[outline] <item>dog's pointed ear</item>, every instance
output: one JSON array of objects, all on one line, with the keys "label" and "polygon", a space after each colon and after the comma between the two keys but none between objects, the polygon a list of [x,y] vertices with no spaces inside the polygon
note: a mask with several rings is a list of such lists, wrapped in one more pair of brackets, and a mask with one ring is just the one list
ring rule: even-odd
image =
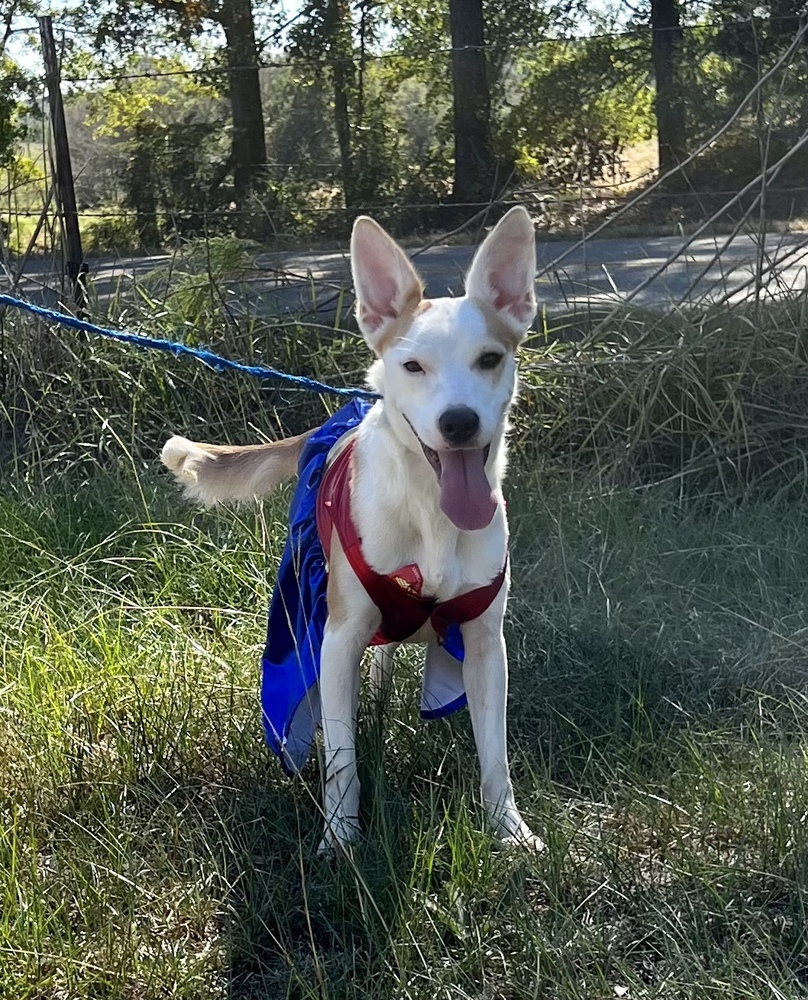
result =
[{"label": "dog's pointed ear", "polygon": [[354,224],[351,242],[351,263],[357,303],[356,312],[359,326],[371,348],[379,354],[400,320],[411,318],[422,300],[423,288],[421,280],[407,257],[395,241],[371,218],[361,215]]},{"label": "dog's pointed ear", "polygon": [[507,333],[519,344],[536,315],[537,307],[534,288],[536,268],[535,234],[533,224],[526,209],[518,205],[507,212],[487,237],[475,255],[466,280],[466,295],[473,301],[493,311]]}]

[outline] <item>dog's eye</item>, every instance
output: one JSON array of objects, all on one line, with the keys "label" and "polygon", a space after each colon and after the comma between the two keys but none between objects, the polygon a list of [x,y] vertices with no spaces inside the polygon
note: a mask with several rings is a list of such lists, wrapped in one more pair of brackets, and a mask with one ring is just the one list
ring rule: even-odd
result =
[{"label": "dog's eye", "polygon": [[403,363],[403,368],[409,372],[414,373],[423,372],[422,366],[416,361],[413,360]]},{"label": "dog's eye", "polygon": [[480,357],[477,363],[480,368],[484,370],[490,370],[496,368],[502,360],[503,356],[501,353],[495,352],[487,352]]}]

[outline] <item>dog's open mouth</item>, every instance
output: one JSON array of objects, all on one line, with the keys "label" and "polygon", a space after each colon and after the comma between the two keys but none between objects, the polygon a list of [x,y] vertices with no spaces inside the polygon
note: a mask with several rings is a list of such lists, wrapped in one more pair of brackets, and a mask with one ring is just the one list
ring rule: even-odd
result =
[{"label": "dog's open mouth", "polygon": [[489,525],[496,510],[497,504],[484,468],[490,452],[490,445],[476,449],[459,449],[436,451],[428,447],[418,438],[426,458],[436,474],[440,485],[440,508],[457,528],[468,531],[479,530]]}]

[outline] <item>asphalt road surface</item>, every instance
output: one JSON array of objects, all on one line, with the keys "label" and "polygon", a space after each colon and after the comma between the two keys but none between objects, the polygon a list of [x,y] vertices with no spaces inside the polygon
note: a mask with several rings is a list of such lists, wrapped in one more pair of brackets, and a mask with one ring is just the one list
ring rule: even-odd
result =
[{"label": "asphalt road surface", "polygon": [[[601,308],[623,301],[646,308],[667,310],[682,304],[737,303],[749,298],[759,285],[765,298],[782,298],[808,288],[808,234],[768,235],[765,240],[748,236],[699,238],[686,248],[682,237],[629,238],[593,240],[580,247],[573,242],[538,242],[537,297],[547,312],[566,312],[583,306]],[[346,252],[259,252],[253,270],[219,289],[234,312],[265,317],[304,312],[332,318],[340,302],[344,310],[350,305],[350,278]],[[139,284],[153,295],[173,263],[169,256],[116,259],[90,260],[91,291],[102,313],[106,302],[136,296]],[[438,245],[423,251],[410,251],[431,296],[462,293],[462,279],[474,248]],[[18,291],[31,300],[51,307],[60,305],[59,280],[42,261],[32,261],[27,268]],[[9,279],[0,271],[0,291],[8,291]]]}]

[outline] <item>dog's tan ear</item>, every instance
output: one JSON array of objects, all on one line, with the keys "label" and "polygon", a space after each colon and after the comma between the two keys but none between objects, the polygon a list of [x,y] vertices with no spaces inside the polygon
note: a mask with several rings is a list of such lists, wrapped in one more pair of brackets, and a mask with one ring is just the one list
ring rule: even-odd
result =
[{"label": "dog's tan ear", "polygon": [[422,299],[423,285],[416,271],[398,244],[371,218],[361,215],[354,224],[351,242],[351,264],[357,301],[356,312],[359,326],[370,347],[379,355],[399,332],[403,333],[405,324],[410,321]]},{"label": "dog's tan ear", "polygon": [[477,251],[466,279],[466,294],[472,300],[493,311],[507,332],[512,335],[518,346],[536,315],[537,307],[534,288],[536,265],[535,236],[533,224],[527,211],[518,205],[505,214]]}]

